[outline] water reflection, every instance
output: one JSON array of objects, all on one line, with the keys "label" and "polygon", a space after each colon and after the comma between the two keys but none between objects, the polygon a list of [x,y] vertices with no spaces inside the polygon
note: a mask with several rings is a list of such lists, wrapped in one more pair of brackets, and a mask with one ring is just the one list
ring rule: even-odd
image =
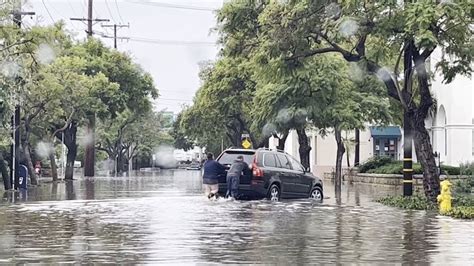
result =
[{"label": "water reflection", "polygon": [[473,223],[438,216],[434,212],[402,211],[372,202],[373,197],[389,193],[398,193],[398,189],[357,185],[344,186],[339,195],[331,184],[325,184],[327,200],[321,205],[307,200],[297,200],[274,203],[263,201],[238,202],[222,200],[211,202],[203,197],[200,173],[191,171],[164,171],[160,173],[140,173],[134,177],[98,178],[55,183],[44,183],[39,187],[29,189],[27,196],[9,192],[4,193],[0,206],[0,263],[27,263],[42,262],[47,264],[66,263],[86,264],[91,263],[231,263],[306,264],[363,263],[415,264],[437,262],[462,263],[473,261],[473,249],[465,246],[473,239]]},{"label": "water reflection", "polygon": [[76,198],[76,194],[74,188],[74,181],[68,180],[66,182],[65,180],[65,185],[66,199],[69,200],[75,200]]}]

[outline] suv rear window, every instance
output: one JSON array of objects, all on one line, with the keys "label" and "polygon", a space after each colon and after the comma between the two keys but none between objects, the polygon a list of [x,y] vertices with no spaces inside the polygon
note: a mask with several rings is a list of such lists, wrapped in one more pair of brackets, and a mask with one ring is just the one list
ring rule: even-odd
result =
[{"label": "suv rear window", "polygon": [[255,151],[247,151],[249,152],[243,151],[234,151],[228,150],[230,151],[225,151],[218,159],[217,161],[221,164],[226,165],[232,164],[237,158],[240,154],[244,157],[244,161],[248,164],[250,165],[253,161]]}]

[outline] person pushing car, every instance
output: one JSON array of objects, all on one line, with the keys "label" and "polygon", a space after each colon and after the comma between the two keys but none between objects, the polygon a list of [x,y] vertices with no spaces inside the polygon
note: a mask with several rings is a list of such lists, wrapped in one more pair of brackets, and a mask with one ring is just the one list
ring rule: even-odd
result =
[{"label": "person pushing car", "polygon": [[227,173],[227,190],[226,197],[231,197],[238,200],[239,194],[238,188],[240,183],[240,178],[243,172],[244,172],[244,174],[250,171],[249,165],[245,162],[243,156],[239,155],[235,161],[233,163]]},{"label": "person pushing car", "polygon": [[225,167],[218,162],[213,159],[213,154],[208,152],[207,157],[207,161],[204,163],[203,184],[206,196],[210,199],[213,198],[217,198],[219,188],[218,183],[218,179],[220,175],[225,175]]}]

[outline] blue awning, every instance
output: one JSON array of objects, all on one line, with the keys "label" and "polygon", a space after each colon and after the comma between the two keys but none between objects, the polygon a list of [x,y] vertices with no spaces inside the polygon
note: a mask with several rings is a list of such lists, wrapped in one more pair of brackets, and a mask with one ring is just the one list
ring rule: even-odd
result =
[{"label": "blue awning", "polygon": [[370,127],[371,136],[375,138],[400,138],[401,136],[401,132],[399,127],[397,126],[388,126],[386,127]]}]

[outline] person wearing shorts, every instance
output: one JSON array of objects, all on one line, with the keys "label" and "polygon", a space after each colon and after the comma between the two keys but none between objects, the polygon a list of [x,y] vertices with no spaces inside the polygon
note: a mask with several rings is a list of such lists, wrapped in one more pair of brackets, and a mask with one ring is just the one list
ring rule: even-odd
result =
[{"label": "person wearing shorts", "polygon": [[205,195],[210,199],[213,197],[217,197],[218,189],[219,191],[218,180],[219,176],[225,175],[225,167],[213,159],[213,154],[208,152],[207,156],[207,160],[204,164],[203,169],[204,173],[203,174],[203,184]]}]

